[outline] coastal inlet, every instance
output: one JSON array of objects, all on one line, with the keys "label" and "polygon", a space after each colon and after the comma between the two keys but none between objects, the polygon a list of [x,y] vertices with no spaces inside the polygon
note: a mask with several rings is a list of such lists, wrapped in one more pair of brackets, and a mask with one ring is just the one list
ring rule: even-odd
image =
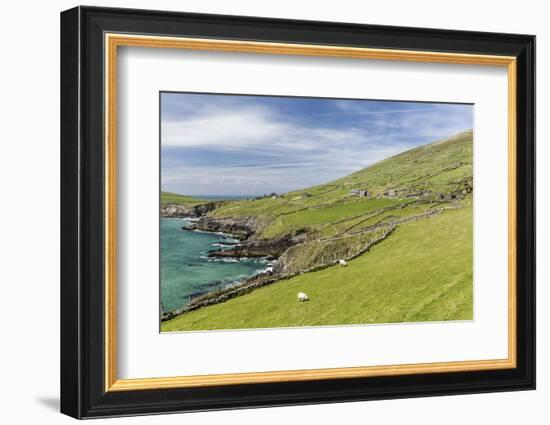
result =
[{"label": "coastal inlet", "polygon": [[270,266],[271,262],[264,258],[215,258],[207,257],[207,253],[212,250],[232,250],[239,242],[229,235],[219,232],[209,232],[185,230],[183,228],[190,226],[194,220],[187,218],[162,218],[160,223],[161,253],[160,257],[161,267],[161,300],[164,314],[187,305],[194,298],[211,291],[224,288],[263,271]]}]

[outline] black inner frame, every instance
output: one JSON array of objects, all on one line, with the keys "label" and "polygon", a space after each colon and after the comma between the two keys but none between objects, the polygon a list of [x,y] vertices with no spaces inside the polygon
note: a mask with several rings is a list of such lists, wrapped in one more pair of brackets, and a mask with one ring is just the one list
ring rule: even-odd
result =
[{"label": "black inner frame", "polygon": [[[534,389],[535,383],[535,36],[306,21],[107,8],[79,7],[61,13],[61,332],[61,412],[80,418],[283,405],[287,405]],[[517,368],[505,370],[421,374],[413,375],[254,384],[177,389],[110,392],[104,392],[104,145],[104,36],[105,32],[312,44],[409,50],[515,56],[517,63]]]}]

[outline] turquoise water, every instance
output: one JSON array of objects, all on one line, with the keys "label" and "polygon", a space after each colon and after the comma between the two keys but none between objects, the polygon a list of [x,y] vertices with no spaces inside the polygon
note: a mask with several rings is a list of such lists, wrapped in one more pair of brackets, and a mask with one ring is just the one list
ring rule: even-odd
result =
[{"label": "turquoise water", "polygon": [[161,299],[164,312],[168,312],[183,306],[190,302],[188,297],[229,285],[263,270],[269,265],[267,261],[262,259],[214,259],[205,257],[208,251],[214,249],[223,249],[221,242],[237,242],[226,235],[211,233],[182,230],[182,227],[189,224],[189,219],[161,218],[160,228],[161,250],[160,256],[161,272]]}]

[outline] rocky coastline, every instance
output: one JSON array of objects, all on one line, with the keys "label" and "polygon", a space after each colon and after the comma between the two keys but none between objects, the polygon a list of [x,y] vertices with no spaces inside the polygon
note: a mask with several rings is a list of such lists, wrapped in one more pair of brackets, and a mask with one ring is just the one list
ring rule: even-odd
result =
[{"label": "rocky coastline", "polygon": [[181,228],[185,230],[218,233],[223,233],[239,240],[239,243],[227,244],[228,248],[216,249],[208,252],[206,256],[217,258],[266,258],[270,260],[277,259],[289,248],[305,241],[308,236],[306,232],[297,232],[292,235],[286,235],[281,238],[266,240],[255,238],[259,227],[254,217],[213,217],[206,215],[220,206],[221,203],[209,203],[191,207],[168,205],[161,210],[161,217],[197,218],[198,219]]},{"label": "rocky coastline", "polygon": [[226,249],[212,250],[207,253],[207,257],[224,258],[240,258],[244,257],[251,258],[266,258],[269,260],[274,260],[278,258],[289,248],[304,241],[299,237],[286,236],[282,238],[271,240],[265,240],[245,241],[230,249]]},{"label": "rocky coastline", "polygon": [[[208,251],[207,256],[213,258],[264,258],[270,261],[275,261],[280,257],[291,247],[307,241],[309,234],[305,231],[298,231],[280,238],[267,240],[255,238],[259,227],[254,217],[214,217],[207,215],[223,204],[223,201],[190,206],[171,204],[161,205],[160,217],[169,218],[192,218],[197,219],[181,228],[187,231],[197,231],[217,233],[223,233],[239,241],[225,243],[225,247]],[[219,291],[209,292],[199,297],[190,304],[172,312],[164,314],[160,320],[167,320],[185,312],[208,305],[221,302],[232,297],[246,293],[256,288],[279,280],[278,274],[272,266],[266,271],[252,276],[244,280]]]},{"label": "rocky coastline", "polygon": [[161,204],[160,211],[160,216],[166,218],[197,218],[205,215],[214,210],[218,208],[226,202],[224,201],[214,201],[196,205],[168,204]]},{"label": "rocky coastline", "polygon": [[264,240],[256,238],[256,234],[259,228],[257,221],[252,217],[214,217],[207,215],[225,203],[221,201],[191,206],[171,204],[161,205],[161,217],[170,218],[192,218],[197,219],[182,227],[183,230],[222,233],[238,240],[238,242],[228,242],[224,248],[212,250],[207,253],[207,257],[220,258],[265,258],[271,260],[277,259],[289,248],[305,241],[308,236],[305,231],[301,231],[275,239]]},{"label": "rocky coastline", "polygon": [[219,232],[228,234],[240,240],[246,240],[253,236],[257,229],[257,223],[252,217],[215,217],[203,216],[207,213],[203,213],[198,220],[183,228],[186,230],[196,230],[208,232]]}]

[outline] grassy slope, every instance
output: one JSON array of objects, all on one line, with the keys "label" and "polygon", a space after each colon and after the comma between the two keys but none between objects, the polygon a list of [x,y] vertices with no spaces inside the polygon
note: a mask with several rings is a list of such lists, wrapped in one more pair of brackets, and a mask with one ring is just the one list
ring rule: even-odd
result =
[{"label": "grassy slope", "polygon": [[[285,194],[277,199],[267,198],[251,201],[240,201],[232,202],[214,211],[212,215],[220,217],[229,216],[256,216],[263,225],[259,237],[268,239],[284,235],[304,227],[325,237],[343,234],[348,228],[345,221],[361,221],[367,219],[368,215],[387,207],[398,206],[414,201],[405,197],[407,193],[418,191],[432,191],[434,198],[439,194],[447,194],[460,189],[465,179],[471,182],[472,172],[472,131],[467,131],[447,140],[423,146],[389,158],[360,171],[330,183]],[[368,199],[350,195],[351,189],[367,189],[374,195]],[[397,196],[374,199],[388,190],[397,190]],[[409,214],[418,213],[413,208]]]},{"label": "grassy slope", "polygon": [[[369,253],[349,262],[348,268],[336,266],[324,270],[305,274],[259,289],[247,295],[235,298],[224,303],[204,308],[183,315],[162,324],[162,331],[253,328],[347,324],[404,322],[472,319],[472,209],[466,206],[425,220],[403,224],[384,242],[374,247]],[[303,291],[312,299],[305,303],[296,302],[297,293]]]},{"label": "grassy slope", "polygon": [[192,206],[207,202],[203,200],[191,197],[192,196],[187,196],[174,193],[161,191],[161,204],[174,204],[181,205]]}]

